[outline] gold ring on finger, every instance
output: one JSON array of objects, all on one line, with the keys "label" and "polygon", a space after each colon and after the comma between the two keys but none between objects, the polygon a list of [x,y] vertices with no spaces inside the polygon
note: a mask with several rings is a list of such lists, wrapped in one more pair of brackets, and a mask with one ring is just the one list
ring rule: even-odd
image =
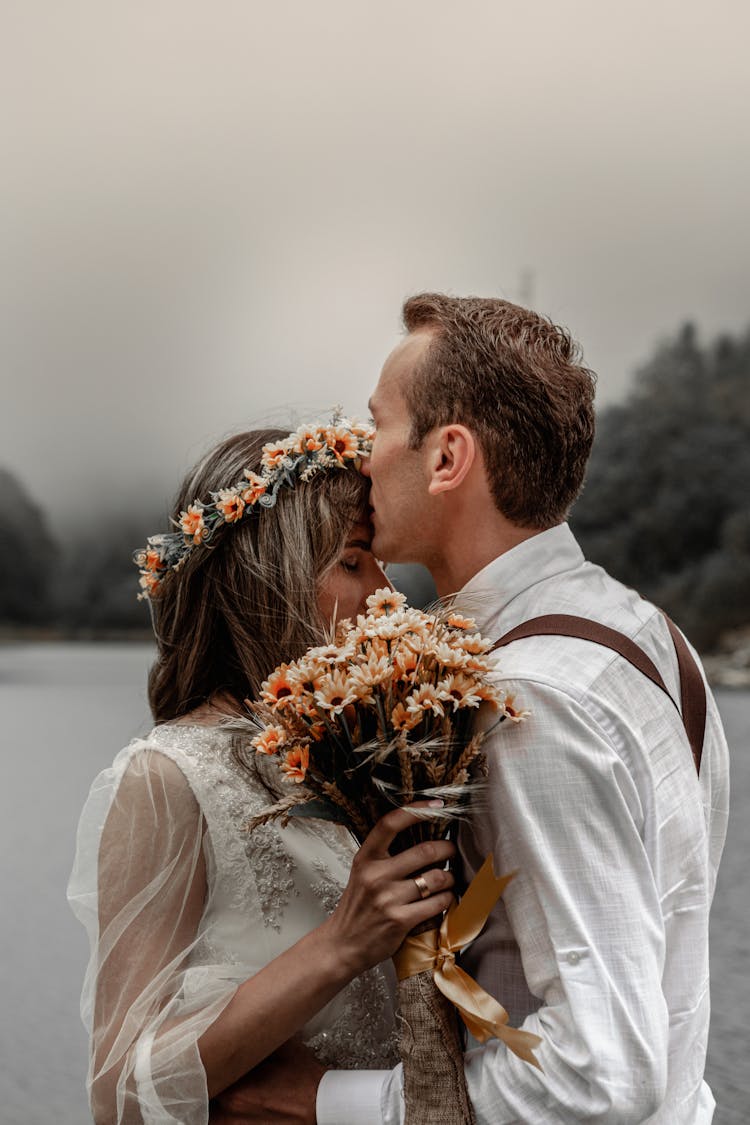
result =
[{"label": "gold ring on finger", "polygon": [[425,899],[431,896],[431,891],[428,884],[422,875],[413,878],[413,881],[416,885],[421,898]]}]

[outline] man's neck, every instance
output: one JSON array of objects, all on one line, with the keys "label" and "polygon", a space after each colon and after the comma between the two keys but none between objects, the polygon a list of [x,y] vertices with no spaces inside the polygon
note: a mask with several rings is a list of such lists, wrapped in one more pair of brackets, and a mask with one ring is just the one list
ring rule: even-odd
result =
[{"label": "man's neck", "polygon": [[483,527],[481,522],[466,521],[466,526],[457,528],[444,542],[427,564],[434,580],[438,595],[442,598],[458,592],[477,574],[498,557],[539,533],[539,529],[520,528],[505,521],[499,525],[495,522],[491,528]]}]

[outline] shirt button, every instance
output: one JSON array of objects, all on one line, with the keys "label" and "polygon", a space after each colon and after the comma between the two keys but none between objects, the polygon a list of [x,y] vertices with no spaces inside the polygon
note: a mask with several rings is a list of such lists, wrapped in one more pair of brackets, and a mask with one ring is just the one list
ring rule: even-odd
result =
[{"label": "shirt button", "polygon": [[573,965],[577,965],[581,959],[581,955],[575,951],[571,951],[567,956],[567,960],[569,964]]}]

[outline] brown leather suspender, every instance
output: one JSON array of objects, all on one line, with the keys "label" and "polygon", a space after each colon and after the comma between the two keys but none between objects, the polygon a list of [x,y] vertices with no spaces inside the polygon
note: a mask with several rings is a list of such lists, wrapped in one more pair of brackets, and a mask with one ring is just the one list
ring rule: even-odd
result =
[{"label": "brown leather suspender", "polygon": [[681,714],[697,771],[700,767],[705,730],[706,712],[706,694],[701,672],[682,635],[670,619],[664,614],[677,655],[680,679],[681,706],[672,698],[660,673],[650,657],[633,641],[625,635],[604,625],[579,616],[563,614],[549,614],[532,619],[513,628],[496,642],[490,651],[500,648],[518,639],[540,635],[561,635],[591,641],[612,649],[627,660],[667,694]]}]

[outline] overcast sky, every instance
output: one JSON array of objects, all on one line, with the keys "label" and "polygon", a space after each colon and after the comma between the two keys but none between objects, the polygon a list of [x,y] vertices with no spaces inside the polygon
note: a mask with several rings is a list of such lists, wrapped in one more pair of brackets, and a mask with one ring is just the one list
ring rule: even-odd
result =
[{"label": "overcast sky", "polygon": [[690,317],[705,338],[746,327],[750,319],[750,139],[748,130],[750,6],[745,0],[599,0],[358,2],[354,0],[110,2],[0,0],[0,124],[1,128],[0,463],[18,473],[61,531],[101,509],[112,512],[139,490],[169,494],[189,462],[226,431],[342,403],[361,413],[386,353],[398,339],[400,303],[408,293],[431,288],[521,299],[570,327],[599,377],[600,405],[621,397],[634,367]]}]

